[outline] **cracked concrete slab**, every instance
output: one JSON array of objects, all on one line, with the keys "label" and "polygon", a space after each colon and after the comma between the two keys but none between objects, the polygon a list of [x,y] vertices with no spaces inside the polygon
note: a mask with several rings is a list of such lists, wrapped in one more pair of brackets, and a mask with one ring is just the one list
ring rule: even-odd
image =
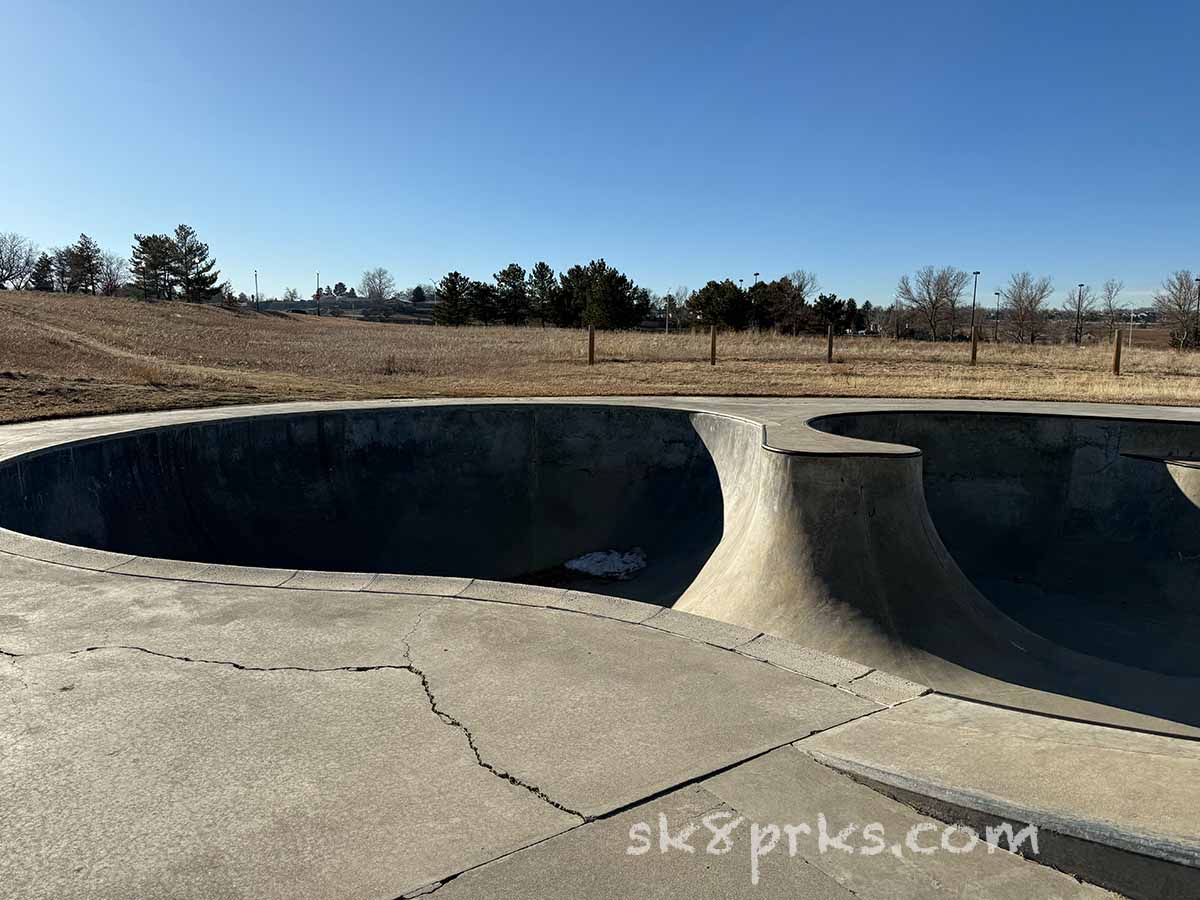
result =
[{"label": "cracked concrete slab", "polygon": [[742,657],[647,628],[554,610],[446,601],[424,615],[413,637],[413,658],[426,674],[436,694],[470,724],[484,758],[504,760],[509,771],[585,816],[595,816],[733,763],[804,735],[879,709],[869,701]]},{"label": "cracked concrete slab", "polygon": [[477,765],[463,734],[432,713],[417,675],[396,668],[362,672],[245,672],[226,666],[183,662],[131,651],[107,650],[19,659],[24,686],[9,674],[2,687],[15,704],[3,703],[5,752],[0,767],[0,829],[6,837],[0,867],[4,894],[26,898],[95,897],[345,897],[391,899],[411,889],[561,831],[580,821]]},{"label": "cracked concrete slab", "polygon": [[369,592],[392,593],[422,595],[455,596],[467,588],[471,582],[471,578],[462,578],[410,575],[379,574],[362,590]]},{"label": "cracked concrete slab", "polygon": [[172,655],[235,660],[248,665],[320,668],[395,663],[403,651],[402,636],[422,611],[442,601],[438,597],[288,590],[131,577],[64,569],[53,572],[57,592],[46,592],[47,563],[20,561],[4,567],[5,579],[0,588],[2,606],[0,649],[26,654],[75,650],[91,646],[113,644],[140,646]]},{"label": "cracked concrete slab", "polygon": [[728,649],[734,649],[750,642],[761,633],[755,630],[671,609],[663,609],[644,623],[651,627]]},{"label": "cracked concrete slab", "polygon": [[930,689],[926,686],[886,673],[875,670],[844,682],[840,686],[857,694],[884,705],[890,706],[911,700],[928,693]]},{"label": "cracked concrete slab", "polygon": [[[508,857],[467,872],[437,888],[435,895],[441,900],[505,897],[514,900],[542,900],[547,897],[569,897],[581,900],[607,900],[618,897],[690,900],[697,897],[728,897],[751,896],[765,900],[853,900],[855,895],[803,860],[789,860],[783,854],[764,857],[756,885],[752,883],[747,843],[722,856],[704,852],[711,835],[702,824],[707,816],[719,827],[737,816],[737,812],[700,786],[691,786],[601,821],[593,822]],[[687,843],[693,850],[660,850],[660,815],[665,817],[669,832],[676,837],[688,828],[697,829]],[[631,829],[645,827],[646,840],[632,838]]]},{"label": "cracked concrete slab", "polygon": [[297,571],[294,576],[282,585],[290,588],[329,591],[359,591],[367,587],[375,578],[375,573],[328,572],[314,571]]},{"label": "cracked concrete slab", "polygon": [[738,649],[740,653],[798,673],[832,685],[867,674],[871,667],[840,657],[834,656],[767,634],[758,637]]}]

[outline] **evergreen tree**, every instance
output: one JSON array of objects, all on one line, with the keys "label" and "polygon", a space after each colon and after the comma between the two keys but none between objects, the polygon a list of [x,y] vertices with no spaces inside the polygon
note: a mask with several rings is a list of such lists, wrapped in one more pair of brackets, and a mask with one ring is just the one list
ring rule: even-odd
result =
[{"label": "evergreen tree", "polygon": [[583,266],[575,265],[560,277],[564,325],[594,325],[598,327],[628,328],[639,324],[649,312],[649,296],[646,290],[637,286],[624,274],[609,266],[603,258]]},{"label": "evergreen tree", "polygon": [[176,228],[172,241],[172,251],[170,265],[170,273],[184,301],[202,303],[216,296],[219,271],[215,271],[215,260],[211,258],[208,245],[199,240],[194,229],[182,223]]},{"label": "evergreen tree", "polygon": [[424,288],[420,285],[418,285],[413,288],[411,295],[411,302],[415,304],[421,304],[427,302],[426,294]]},{"label": "evergreen tree", "polygon": [[65,293],[75,291],[77,287],[76,280],[72,265],[72,252],[70,247],[56,248],[52,250],[52,272],[56,291]]},{"label": "evergreen tree", "polygon": [[495,274],[500,319],[507,325],[519,325],[526,323],[529,313],[529,301],[526,280],[526,273],[523,267],[514,262]]},{"label": "evergreen tree", "polygon": [[170,299],[173,295],[173,287],[171,281],[170,268],[173,251],[173,243],[171,238],[164,234],[135,235],[130,260],[130,274],[137,290],[143,299]]},{"label": "evergreen tree", "polygon": [[468,304],[471,317],[484,325],[494,324],[500,318],[499,294],[495,286],[484,282],[472,281],[468,293]]},{"label": "evergreen tree", "polygon": [[776,281],[778,286],[771,315],[775,325],[796,335],[801,330],[809,326],[812,310],[809,300],[818,291],[818,280],[814,273],[804,270],[798,270]]},{"label": "evergreen tree", "polygon": [[51,292],[55,289],[53,270],[53,263],[51,257],[43,251],[36,261],[30,280],[30,289],[34,291]]},{"label": "evergreen tree", "polygon": [[447,274],[438,284],[436,294],[436,302],[433,309],[433,316],[435,324],[456,326],[466,324],[470,318],[470,311],[468,303],[468,295],[471,285],[470,279],[455,270]]},{"label": "evergreen tree", "polygon": [[845,307],[843,321],[844,326],[853,332],[857,332],[859,328],[860,315],[855,298],[850,298],[845,302]]},{"label": "evergreen tree", "polygon": [[86,234],[81,234],[78,241],[70,247],[70,263],[71,277],[76,289],[82,292],[86,291],[94,295],[98,292],[100,285],[102,261],[102,252],[98,244]]},{"label": "evergreen tree", "polygon": [[344,297],[347,293],[347,287],[343,282],[339,281],[334,285],[333,290],[334,295],[338,297]]},{"label": "evergreen tree", "polygon": [[565,325],[565,311],[561,306],[562,293],[559,289],[555,272],[546,262],[540,261],[529,271],[526,291],[531,315],[539,319],[543,327],[548,320],[557,325]]},{"label": "evergreen tree", "polygon": [[846,302],[838,299],[836,294],[820,294],[813,306],[813,312],[818,322],[825,326],[832,325],[836,331],[841,330],[846,314]]},{"label": "evergreen tree", "polygon": [[744,329],[749,322],[751,309],[745,292],[729,278],[719,282],[711,281],[703,288],[690,296],[687,302],[688,309],[697,320],[706,325],[723,325],[738,330]]}]

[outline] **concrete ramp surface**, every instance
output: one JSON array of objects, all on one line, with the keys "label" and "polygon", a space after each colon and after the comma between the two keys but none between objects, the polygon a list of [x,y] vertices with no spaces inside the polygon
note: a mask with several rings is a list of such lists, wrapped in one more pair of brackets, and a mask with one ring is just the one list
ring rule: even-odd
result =
[{"label": "concrete ramp surface", "polygon": [[[177,414],[149,427],[42,438],[0,466],[0,526],[23,535],[132,556],[216,565],[481,578],[574,587],[668,606],[781,637],[899,675],[947,693],[1061,716],[1177,734],[1200,735],[1197,589],[1200,564],[1200,425],[1188,413],[1028,404],[867,401],[645,401],[314,405],[310,408]],[[642,550],[648,565],[628,580],[598,581],[562,568],[582,553]]]}]

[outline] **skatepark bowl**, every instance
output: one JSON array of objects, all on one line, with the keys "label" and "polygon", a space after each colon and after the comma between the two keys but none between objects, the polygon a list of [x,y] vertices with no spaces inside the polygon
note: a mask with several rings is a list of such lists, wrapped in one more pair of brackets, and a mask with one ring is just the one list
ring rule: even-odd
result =
[{"label": "skatepark bowl", "polygon": [[[1186,735],[1200,734],[1197,588],[1200,570],[1200,423],[945,409],[878,410],[843,404],[772,429],[737,415],[644,405],[556,403],[468,403],[337,408],[278,414],[238,414],[54,444],[0,463],[0,527],[40,538],[137,556],[254,567],[459,576],[575,587],[676,608],[773,634],[914,679],[950,694],[1069,717]],[[647,566],[627,579],[607,581],[566,570],[564,563],[585,553],[642,550]]]}]

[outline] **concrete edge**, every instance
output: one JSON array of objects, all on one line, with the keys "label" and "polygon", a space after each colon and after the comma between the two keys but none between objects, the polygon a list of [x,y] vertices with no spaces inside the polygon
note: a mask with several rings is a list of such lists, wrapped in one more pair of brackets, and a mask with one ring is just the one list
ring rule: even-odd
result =
[{"label": "concrete edge", "polygon": [[806,746],[803,738],[793,746],[825,765],[885,792],[895,789],[911,797],[924,798],[962,816],[974,815],[1014,823],[1032,823],[1043,829],[1082,841],[1164,861],[1191,869],[1200,869],[1200,844],[1184,843],[1170,836],[1140,832],[1115,826],[1111,823],[1061,815],[1047,810],[1015,804],[995,796],[957,789],[895,771],[867,765]]}]

